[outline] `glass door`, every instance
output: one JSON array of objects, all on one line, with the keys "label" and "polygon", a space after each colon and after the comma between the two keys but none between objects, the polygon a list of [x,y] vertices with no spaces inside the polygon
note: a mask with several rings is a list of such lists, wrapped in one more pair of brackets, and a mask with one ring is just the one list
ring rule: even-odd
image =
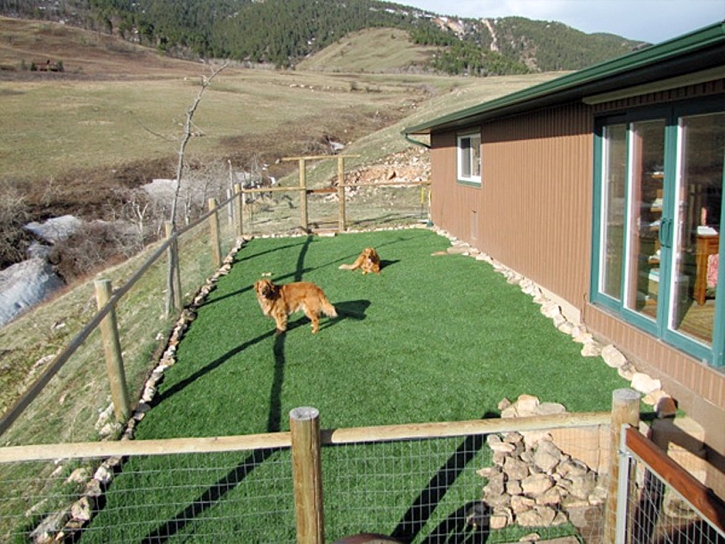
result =
[{"label": "glass door", "polygon": [[625,294],[624,306],[652,321],[656,320],[661,290],[660,262],[662,257],[660,239],[662,224],[665,147],[665,130],[666,124],[664,120],[653,120],[632,123],[630,128],[629,161],[629,205],[626,253]]},{"label": "glass door", "polygon": [[678,123],[678,161],[672,243],[669,314],[667,326],[669,330],[678,332],[698,342],[711,346],[713,339],[716,297],[721,295],[723,288],[718,289],[720,233],[723,221],[722,212],[723,167],[725,142],[725,112],[702,115],[680,117]]},{"label": "glass door", "polygon": [[719,262],[725,247],[720,235],[725,225],[723,190],[725,154],[725,114],[720,103],[713,100],[703,104],[643,110],[602,120],[597,129],[595,167],[597,187],[595,191],[592,300],[619,314],[625,321],[698,358],[720,367],[725,361],[725,271]]}]

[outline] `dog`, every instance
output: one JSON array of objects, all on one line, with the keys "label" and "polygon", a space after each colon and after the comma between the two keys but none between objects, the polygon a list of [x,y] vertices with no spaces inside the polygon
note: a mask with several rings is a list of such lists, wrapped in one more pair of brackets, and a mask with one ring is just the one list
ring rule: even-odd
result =
[{"label": "dog", "polygon": [[350,264],[343,264],[339,266],[339,269],[348,270],[354,270],[361,269],[363,275],[372,272],[379,274],[381,267],[381,261],[376,249],[369,247],[364,249],[354,263]]},{"label": "dog", "polygon": [[277,285],[268,279],[262,279],[255,282],[254,286],[260,307],[264,315],[274,318],[276,325],[276,334],[280,334],[286,331],[288,316],[297,311],[302,310],[311,321],[313,334],[319,331],[319,318],[321,314],[334,318],[338,316],[335,308],[330,302],[321,288],[310,282],[297,282],[281,285]]}]

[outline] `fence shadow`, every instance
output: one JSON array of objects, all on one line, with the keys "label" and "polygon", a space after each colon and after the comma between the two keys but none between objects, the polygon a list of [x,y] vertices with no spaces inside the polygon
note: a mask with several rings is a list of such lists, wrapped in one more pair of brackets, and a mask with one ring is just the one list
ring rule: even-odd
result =
[{"label": "fence shadow", "polygon": [[[165,542],[181,530],[188,524],[194,522],[198,516],[208,509],[213,507],[231,490],[238,486],[254,469],[262,464],[280,449],[267,448],[255,451],[223,477],[212,485],[200,496],[175,516],[142,539],[141,544],[157,544]],[[285,342],[286,334],[274,335],[273,355],[275,363],[274,368],[274,377],[270,393],[267,432],[272,433],[281,432],[281,408],[282,404],[281,396],[284,380],[284,372],[286,363],[285,354]],[[203,369],[203,373],[209,372],[221,364],[234,354],[248,347],[248,342],[225,355]],[[274,334],[274,330],[254,340],[255,343]],[[187,385],[199,377],[199,372],[189,378]]]},{"label": "fence shadow", "polygon": [[[485,435],[475,435],[466,437],[453,454],[431,479],[398,523],[391,536],[406,543],[414,541],[419,535],[447,492],[453,485],[468,463],[476,457],[485,443]],[[452,514],[435,529],[431,533],[424,542],[429,544],[455,542],[474,542],[467,539],[475,535],[471,531],[472,525],[466,518],[474,503],[469,503]],[[484,418],[497,417],[493,413],[485,413]],[[482,538],[488,531],[476,531]],[[485,542],[484,538],[475,542]]]},{"label": "fence shadow", "polygon": [[241,344],[218,358],[212,361],[183,380],[173,385],[169,389],[159,393],[152,401],[152,406],[155,406],[186,388],[197,380],[220,366],[239,353],[256,344],[274,335],[274,329],[270,331]]},{"label": "fence shadow", "polygon": [[193,502],[173,518],[164,523],[141,540],[141,544],[160,544],[167,541],[190,523],[195,522],[196,518],[208,509],[215,506],[217,502],[240,483],[255,469],[280,450],[275,448],[256,450],[226,475],[211,486]]}]

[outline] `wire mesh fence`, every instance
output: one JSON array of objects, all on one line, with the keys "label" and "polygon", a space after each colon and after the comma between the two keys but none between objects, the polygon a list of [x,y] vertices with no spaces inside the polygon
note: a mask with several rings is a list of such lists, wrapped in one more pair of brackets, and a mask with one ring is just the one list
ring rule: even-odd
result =
[{"label": "wire mesh fence", "polygon": [[617,517],[617,542],[635,544],[647,543],[666,544],[670,543],[687,544],[725,544],[725,503],[706,489],[683,469],[670,461],[663,453],[651,448],[646,440],[624,431],[620,455],[619,510]]},{"label": "wire mesh fence", "polygon": [[[57,537],[83,542],[246,542],[275,543],[298,542],[299,500],[296,495],[294,449],[295,440],[287,433],[249,436],[56,445],[44,447],[21,447],[0,450],[3,492],[0,496],[0,540],[10,542],[48,542]],[[561,523],[539,526],[514,522],[494,527],[492,520],[496,512],[518,510],[509,497],[507,506],[487,501],[485,489],[494,478],[487,469],[506,463],[497,445],[514,433],[523,437],[536,428],[536,436],[560,436],[572,444],[580,442],[580,432],[605,427],[608,414],[571,415],[566,418],[524,418],[517,420],[484,419],[474,421],[332,430],[322,432],[321,471],[325,542],[362,533],[386,534],[402,542],[510,542],[535,532],[542,538],[569,536],[581,537],[581,532],[566,512],[585,503],[592,509],[588,499],[564,500],[548,507],[563,514]],[[526,499],[536,504],[537,492],[529,491]],[[562,461],[571,457],[561,450]],[[530,472],[537,472],[532,458]],[[558,480],[571,479],[562,473]]]}]

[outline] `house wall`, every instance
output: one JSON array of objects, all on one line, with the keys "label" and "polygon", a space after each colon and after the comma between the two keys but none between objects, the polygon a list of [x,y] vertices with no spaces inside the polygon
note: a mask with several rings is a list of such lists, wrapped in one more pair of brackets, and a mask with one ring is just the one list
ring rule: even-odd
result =
[{"label": "house wall", "polygon": [[487,123],[482,132],[482,182],[480,188],[456,183],[456,134],[433,134],[432,143],[433,221],[457,237],[466,241],[561,297],[577,308],[581,308],[588,292],[591,233],[593,130],[591,110],[585,105],[569,105]]},{"label": "house wall", "polygon": [[482,183],[478,188],[456,182],[456,133],[432,133],[432,218],[434,223],[553,293],[569,304],[592,332],[604,341],[613,343],[633,360],[638,368],[662,380],[664,389],[674,396],[682,408],[705,428],[705,438],[714,458],[725,471],[725,372],[712,368],[588,303],[592,228],[593,166],[593,126],[595,114],[722,92],[724,84],[720,81],[592,106],[572,104],[488,122],[482,128]]}]

